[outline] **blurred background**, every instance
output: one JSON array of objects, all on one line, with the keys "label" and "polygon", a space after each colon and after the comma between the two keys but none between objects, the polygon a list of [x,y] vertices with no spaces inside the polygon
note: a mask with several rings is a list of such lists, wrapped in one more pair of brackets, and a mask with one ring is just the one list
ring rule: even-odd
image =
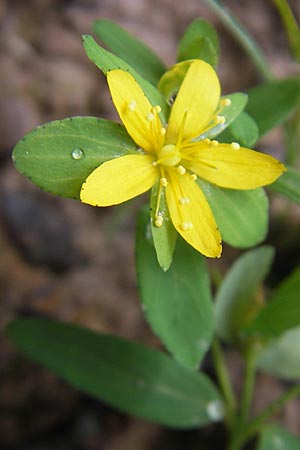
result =
[{"label": "blurred background", "polygon": [[[44,193],[15,171],[11,161],[11,152],[17,141],[34,127],[51,120],[77,115],[92,115],[116,120],[104,77],[86,56],[81,43],[81,35],[92,33],[92,22],[98,18],[107,18],[115,21],[146,42],[169,66],[175,62],[177,42],[192,19],[202,16],[211,21],[218,30],[222,47],[219,73],[224,93],[247,89],[260,81],[257,71],[245,53],[203,1],[137,0],[0,0],[0,296],[0,449],[5,450],[79,450],[219,449],[223,431],[210,428],[197,432],[178,432],[126,416],[71,388],[44,369],[30,362],[10,344],[4,333],[5,325],[16,316],[36,316],[51,317],[83,325],[99,331],[113,333],[155,346],[159,345],[142,316],[136,286],[134,262],[134,238],[135,218],[140,202],[131,202],[129,210],[122,207],[99,209]],[[288,50],[285,33],[279,16],[272,2],[268,0],[224,0],[223,2],[250,31],[264,51],[275,75],[281,77],[295,74],[296,69]],[[255,409],[277,397],[284,386],[270,377],[260,375]],[[292,402],[278,419],[292,431],[300,431],[299,406]],[[278,155],[282,148],[281,130],[275,130],[264,139],[264,149]],[[224,272],[237,253],[225,247],[224,257],[217,267]],[[238,357],[230,353],[233,375],[237,385],[242,374]],[[290,4],[299,15],[298,0],[290,0]],[[203,445],[196,444],[201,433]],[[273,210],[282,206],[275,203]],[[210,369],[209,357],[205,364]]]}]

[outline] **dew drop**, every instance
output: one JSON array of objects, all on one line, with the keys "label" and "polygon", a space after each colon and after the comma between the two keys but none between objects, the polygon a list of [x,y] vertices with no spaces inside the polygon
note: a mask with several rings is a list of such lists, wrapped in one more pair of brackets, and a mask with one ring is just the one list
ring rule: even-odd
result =
[{"label": "dew drop", "polygon": [[76,160],[81,160],[84,156],[84,151],[79,148],[77,148],[73,150],[71,154],[72,158]]},{"label": "dew drop", "polygon": [[207,404],[207,412],[209,416],[212,421],[219,421],[223,418],[224,414],[224,408],[222,402],[221,403],[218,399]]}]

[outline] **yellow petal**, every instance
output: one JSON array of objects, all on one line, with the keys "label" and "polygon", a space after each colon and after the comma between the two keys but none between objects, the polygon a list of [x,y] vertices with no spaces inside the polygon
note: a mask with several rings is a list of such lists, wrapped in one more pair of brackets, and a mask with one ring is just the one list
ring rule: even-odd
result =
[{"label": "yellow petal", "polygon": [[210,257],[220,257],[222,249],[221,242],[221,236],[216,224],[213,214],[207,201],[199,186],[191,178],[189,174],[180,175],[175,172],[177,170],[172,168],[168,170],[168,178],[169,182],[166,188],[166,197],[171,219],[175,228],[186,241],[198,251],[204,255]]},{"label": "yellow petal", "polygon": [[166,137],[166,142],[175,144],[178,132],[181,128],[185,114],[187,114],[183,134],[183,140],[189,140],[198,136],[207,124],[212,118],[218,106],[220,98],[220,86],[218,78],[213,68],[207,63],[201,60],[197,60],[193,62],[188,70],[172,108]]},{"label": "yellow petal", "polygon": [[276,180],[286,169],[278,160],[268,155],[252,150],[240,147],[236,144],[220,144],[216,146],[211,146],[203,145],[202,148],[193,154],[194,161],[185,162],[185,167],[196,173],[200,177],[208,181],[221,187],[244,190],[253,189],[270,184]]},{"label": "yellow petal", "polygon": [[146,155],[126,155],[126,156],[107,161],[93,171],[88,177],[82,186],[80,196],[82,202],[90,204],[94,206],[108,206],[124,202],[145,192],[151,188],[159,175],[157,169],[152,165],[153,157]]},{"label": "yellow petal", "polygon": [[130,135],[137,144],[143,149],[151,153],[162,145],[162,136],[161,132],[162,126],[158,113],[156,111],[152,112],[152,106],[139,85],[135,80],[132,75],[127,72],[120,70],[113,70],[108,72],[107,79],[113,101],[121,119]]}]

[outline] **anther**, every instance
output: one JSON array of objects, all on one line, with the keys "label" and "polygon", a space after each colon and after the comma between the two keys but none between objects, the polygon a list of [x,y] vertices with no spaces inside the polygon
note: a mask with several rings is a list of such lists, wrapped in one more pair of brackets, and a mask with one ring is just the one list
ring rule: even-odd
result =
[{"label": "anther", "polygon": [[181,197],[180,199],[179,197],[179,202],[181,205],[185,205],[190,203],[190,199],[187,197]]},{"label": "anther", "polygon": [[161,111],[161,107],[158,105],[155,106],[151,108],[151,112],[154,114],[156,113],[160,113]]},{"label": "anther", "polygon": [[166,128],[162,127],[160,130],[161,135],[164,136],[166,133]]},{"label": "anther", "polygon": [[179,175],[184,175],[186,173],[186,169],[181,165],[180,164],[177,168],[177,171]]},{"label": "anther", "polygon": [[136,102],[137,101],[133,100],[128,104],[128,110],[131,112],[135,111],[136,107]]},{"label": "anther", "polygon": [[219,144],[218,141],[214,140],[213,140],[212,139],[211,144],[213,147],[219,146],[217,145]]},{"label": "anther", "polygon": [[234,142],[232,142],[231,145],[232,149],[236,150],[240,149],[240,145],[238,143]]},{"label": "anther", "polygon": [[190,177],[192,181],[196,181],[197,179],[197,175],[196,174],[192,174]]},{"label": "anther", "polygon": [[193,226],[192,222],[182,222],[180,226],[183,231],[185,231],[189,230],[193,228]]},{"label": "anther", "polygon": [[225,118],[226,117],[217,115],[216,118],[217,124],[224,124],[225,122]]},{"label": "anther", "polygon": [[226,99],[222,99],[220,103],[220,104],[222,107],[229,106],[230,106],[232,102],[231,101],[229,98],[224,98]]},{"label": "anther", "polygon": [[163,217],[161,216],[157,216],[155,220],[155,226],[157,227],[161,227],[163,223]]},{"label": "anther", "polygon": [[148,121],[152,121],[154,118],[154,114],[150,112],[150,113],[147,114],[146,119]]},{"label": "anther", "polygon": [[168,183],[168,180],[164,177],[163,176],[160,180],[160,183],[162,187],[167,187]]}]

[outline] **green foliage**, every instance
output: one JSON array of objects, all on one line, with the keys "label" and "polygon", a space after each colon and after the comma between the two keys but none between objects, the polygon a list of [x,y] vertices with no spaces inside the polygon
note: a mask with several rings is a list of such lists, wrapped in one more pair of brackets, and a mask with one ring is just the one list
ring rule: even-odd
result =
[{"label": "green foliage", "polygon": [[169,114],[169,109],[165,100],[157,89],[148,81],[140,75],[128,64],[120,58],[112,53],[106,50],[96,43],[92,36],[88,35],[82,36],[84,48],[89,59],[106,75],[109,70],[121,69],[130,73],[135,79],[141,87],[152,105],[159,105],[161,108],[160,116],[164,124]]},{"label": "green foliage", "polygon": [[18,142],[13,152],[13,160],[17,169],[28,178],[44,190],[61,196],[78,199],[82,183],[92,171],[102,163],[113,158],[136,152],[136,146],[123,126],[106,120],[92,117],[75,117],[62,120],[54,121],[42,126],[37,127]]},{"label": "green foliage", "polygon": [[218,138],[219,141],[229,143],[234,142],[238,142],[242,146],[249,148],[253,147],[257,141],[259,137],[259,133],[258,128],[254,120],[245,112],[241,112],[238,116],[233,122]]},{"label": "green foliage", "polygon": [[214,27],[207,21],[201,18],[198,18],[189,25],[179,43],[178,50],[177,61],[182,61],[192,59],[201,59],[216,67],[218,63],[220,50],[219,42],[217,33]]},{"label": "green foliage", "polygon": [[262,431],[257,449],[258,450],[300,450],[300,442],[299,438],[295,436],[285,429],[277,425],[269,425]]},{"label": "green foliage", "polygon": [[300,303],[299,299],[300,285],[300,271],[298,267],[279,287],[275,292],[270,300],[265,307],[261,310],[246,330],[252,333],[257,333],[265,337],[276,337],[290,329],[300,325]]},{"label": "green foliage", "polygon": [[262,306],[258,295],[260,286],[270,269],[274,255],[273,247],[263,246],[257,249],[249,251],[237,259],[228,272],[216,296],[215,309],[216,331],[221,338],[228,342],[239,342],[243,336],[243,329]]},{"label": "green foliage", "polygon": [[204,374],[190,372],[162,353],[132,342],[127,341],[115,336],[99,334],[80,327],[42,319],[21,319],[9,324],[8,333],[14,343],[36,362],[41,363],[76,387],[122,410],[166,425],[183,428],[190,428],[206,424],[217,418],[212,415],[212,405],[220,405],[219,395],[213,385]]},{"label": "green foliage", "polygon": [[284,173],[281,176],[278,180],[269,187],[274,191],[280,193],[288,198],[292,201],[296,203],[300,204],[300,171],[289,166],[286,166],[288,170]]},{"label": "green foliage", "polygon": [[210,184],[203,180],[198,179],[198,183],[202,189],[210,205],[224,241],[235,247],[241,248],[245,248],[253,246],[261,242],[265,238],[268,228],[268,199],[263,189],[259,189],[243,191],[220,188]]},{"label": "green foliage", "polygon": [[[169,212],[165,196],[165,190],[161,190],[160,203],[160,211],[163,215],[164,220],[162,226],[158,227],[154,225],[155,217],[156,213],[155,209],[157,204],[157,198],[160,184],[159,180],[152,189],[150,205],[151,231],[158,262],[163,270],[167,271],[171,265],[177,237],[177,232],[174,227],[170,218]],[[146,226],[150,234],[149,222]]]},{"label": "green foliage", "polygon": [[263,351],[258,360],[257,365],[261,370],[283,379],[290,380],[299,381],[300,375],[300,326],[284,333],[276,339],[270,342]]},{"label": "green foliage", "polygon": [[144,78],[153,84],[156,85],[166,69],[165,65],[160,59],[150,48],[130,34],[124,29],[110,20],[104,19],[96,20],[93,24],[93,29],[96,34],[114,53],[125,61]]},{"label": "green foliage", "polygon": [[246,107],[246,111],[255,121],[258,127],[260,137],[267,133],[268,131],[284,122],[299,100],[300,92],[300,77],[273,81],[265,83],[253,88],[247,92],[249,99],[248,103]]},{"label": "green foliage", "polygon": [[203,256],[179,238],[177,243],[173,262],[168,272],[163,272],[157,263],[155,251],[148,228],[148,211],[141,211],[137,231],[136,250],[137,270],[139,286],[144,313],[152,328],[176,359],[188,368],[197,369],[202,358],[208,349],[212,338],[213,330],[213,316],[210,287],[208,274]]}]

